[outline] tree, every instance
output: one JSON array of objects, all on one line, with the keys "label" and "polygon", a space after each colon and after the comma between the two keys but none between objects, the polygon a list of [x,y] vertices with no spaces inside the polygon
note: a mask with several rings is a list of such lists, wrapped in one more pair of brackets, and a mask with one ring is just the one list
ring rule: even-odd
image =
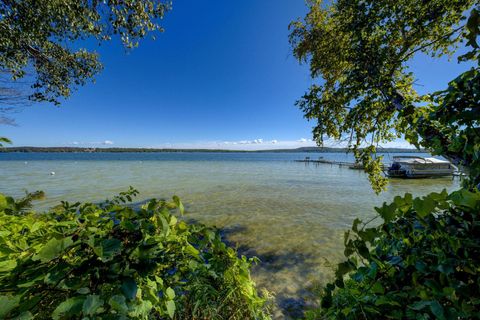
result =
[{"label": "tree", "polygon": [[435,57],[453,54],[460,45],[466,43],[473,49],[461,57],[459,61],[479,61],[477,41],[479,22],[478,0],[444,0],[422,1],[398,0],[346,0],[332,1],[329,6],[318,0],[309,1],[309,12],[303,21],[297,21],[291,24],[292,31],[290,39],[296,56],[302,62],[309,62],[312,78],[323,80],[313,86],[297,103],[307,119],[318,122],[312,132],[316,141],[321,145],[325,136],[347,140],[355,155],[356,159],[364,164],[375,191],[380,192],[386,185],[386,179],[381,176],[381,158],[373,159],[372,155],[380,144],[404,136],[410,143],[446,157],[470,172],[470,185],[479,184],[479,148],[480,142],[479,115],[479,70],[478,65],[452,81],[446,91],[420,96],[414,89],[415,76],[409,71],[408,62],[419,52]]},{"label": "tree", "polygon": [[[307,118],[318,121],[313,133],[318,143],[322,143],[324,136],[347,139],[358,160],[364,163],[374,189],[378,192],[385,186],[385,179],[380,176],[380,160],[371,158],[378,144],[403,136],[413,144],[445,157],[462,166],[470,174],[463,188],[450,194],[445,191],[414,199],[411,194],[395,197],[393,202],[374,209],[379,214],[365,223],[356,218],[351,229],[345,233],[345,260],[338,265],[333,282],[325,286],[321,301],[321,308],[310,310],[307,319],[478,319],[480,300],[479,238],[480,184],[480,58],[477,40],[480,33],[479,1],[434,0],[430,1],[386,0],[338,0],[325,7],[320,1],[310,1],[310,10],[304,22],[298,21],[292,24],[291,39],[297,59],[309,62],[313,78],[323,78],[323,83],[313,86],[298,103]],[[408,69],[408,62],[419,51],[434,57],[453,54],[462,43],[470,50],[460,57],[459,61],[472,61],[476,65],[450,82],[446,90],[421,96],[414,90],[414,76]]]},{"label": "tree", "polygon": [[[69,96],[74,88],[83,84],[101,70],[101,64],[97,53],[80,48],[83,41],[93,38],[99,43],[110,39],[117,35],[127,49],[138,46],[138,41],[146,36],[148,31],[162,31],[159,21],[170,7],[170,2],[159,0],[108,0],[104,1],[94,0],[71,0],[49,1],[23,0],[2,0],[0,4],[0,73],[9,75],[12,81],[27,77],[32,80],[32,92],[27,96],[33,101],[47,101],[58,105],[61,98]],[[18,99],[23,100],[24,95],[0,88],[0,102],[4,104],[19,103]]]}]

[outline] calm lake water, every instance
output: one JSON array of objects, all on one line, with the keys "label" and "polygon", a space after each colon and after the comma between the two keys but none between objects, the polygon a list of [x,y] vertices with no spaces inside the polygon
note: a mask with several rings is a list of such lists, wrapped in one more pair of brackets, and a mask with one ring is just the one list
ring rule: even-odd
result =
[{"label": "calm lake water", "polygon": [[[48,198],[37,205],[39,210],[58,204],[59,200],[80,201],[101,201],[133,186],[141,192],[139,200],[154,198],[170,198],[174,195],[180,196],[188,211],[189,218],[223,229],[225,239],[236,245],[243,254],[259,256],[261,263],[253,269],[253,276],[259,287],[264,288],[275,294],[278,307],[275,311],[276,318],[285,318],[291,315],[298,315],[301,305],[309,303],[310,293],[305,289],[324,284],[332,275],[332,264],[342,259],[344,231],[349,228],[354,218],[367,219],[375,214],[373,207],[381,204],[407,192],[419,196],[446,188],[450,191],[459,187],[459,181],[451,178],[412,180],[392,180],[387,191],[377,197],[371,189],[366,176],[363,172],[326,164],[317,165],[293,162],[308,156],[315,160],[319,157],[341,161],[353,161],[352,155],[337,153],[308,154],[298,153],[79,153],[55,154],[31,153],[0,153],[0,192],[19,197],[26,191],[44,190]],[[385,155],[385,161],[389,162],[394,154]]]}]

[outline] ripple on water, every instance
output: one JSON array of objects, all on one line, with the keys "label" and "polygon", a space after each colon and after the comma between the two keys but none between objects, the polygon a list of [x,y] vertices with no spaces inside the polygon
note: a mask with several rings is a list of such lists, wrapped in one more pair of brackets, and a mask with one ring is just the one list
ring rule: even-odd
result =
[{"label": "ripple on water", "polygon": [[[143,200],[155,197],[168,198],[175,194],[181,197],[187,208],[188,218],[221,228],[224,239],[236,246],[241,254],[259,257],[261,262],[252,270],[252,276],[260,288],[265,288],[276,295],[275,317],[281,319],[298,316],[304,306],[312,305],[312,295],[306,288],[322,285],[332,277],[332,265],[342,259],[344,230],[350,227],[353,220],[357,217],[365,219],[374,215],[373,207],[390,200],[396,195],[410,192],[417,196],[444,188],[454,189],[459,183],[450,179],[410,180],[392,180],[388,191],[376,196],[370,188],[365,175],[361,172],[329,165],[312,166],[290,161],[276,161],[297,159],[306,156],[293,154],[281,155],[227,155],[223,161],[221,155],[195,161],[195,156],[186,154],[187,159],[172,160],[170,156],[143,155],[135,161],[120,160],[121,155],[112,160],[108,158],[100,160],[95,159],[76,161],[72,154],[70,160],[62,160],[61,156],[55,160],[16,159],[0,161],[0,192],[20,197],[26,190],[44,190],[48,198],[37,207],[44,208],[57,204],[60,200],[99,201],[125,190],[131,185],[140,190]],[[55,170],[55,176],[48,175]],[[340,157],[335,154],[330,157]]]}]

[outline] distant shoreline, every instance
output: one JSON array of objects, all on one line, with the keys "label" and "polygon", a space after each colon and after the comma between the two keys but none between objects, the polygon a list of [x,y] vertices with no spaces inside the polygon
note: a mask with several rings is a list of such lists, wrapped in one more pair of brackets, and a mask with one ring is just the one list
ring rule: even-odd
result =
[{"label": "distant shoreline", "polygon": [[[37,147],[23,146],[21,147],[14,147],[0,148],[0,153],[173,153],[177,152],[218,153],[346,153],[350,150],[346,148],[314,147],[303,147],[292,149],[251,150],[235,150],[213,149],[183,149],[163,148],[159,149],[153,148],[94,148],[72,147]],[[382,148],[377,150],[378,153],[422,153],[427,152],[424,150],[401,148]]]}]

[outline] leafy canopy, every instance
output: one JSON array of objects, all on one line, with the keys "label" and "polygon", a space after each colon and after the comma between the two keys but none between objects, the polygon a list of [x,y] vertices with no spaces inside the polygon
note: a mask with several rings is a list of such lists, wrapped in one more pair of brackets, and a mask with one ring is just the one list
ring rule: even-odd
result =
[{"label": "leafy canopy", "polygon": [[[305,20],[293,23],[291,38],[296,56],[303,61],[309,61],[313,78],[322,77],[321,84],[314,85],[298,103],[307,118],[318,121],[313,134],[320,144],[326,136],[347,140],[357,159],[364,164],[374,189],[379,193],[387,181],[381,176],[380,160],[371,158],[378,144],[403,136],[414,145],[426,148],[434,154],[443,155],[462,167],[470,175],[463,188],[450,194],[445,191],[414,199],[410,194],[396,197],[392,203],[376,208],[378,215],[365,223],[356,218],[350,231],[345,234],[345,261],[338,264],[334,281],[324,288],[320,308],[309,310],[308,319],[480,319],[479,218],[480,202],[480,80],[478,36],[480,32],[479,1],[338,0],[325,7],[321,1],[310,1],[310,11]],[[414,89],[414,76],[408,69],[408,61],[419,51],[434,57],[452,54],[463,41],[469,51],[459,58],[460,62],[471,61],[475,66],[452,80],[444,91],[419,96]]]},{"label": "leafy canopy", "polygon": [[[410,142],[419,147],[424,147],[434,153],[443,155],[455,162],[468,168],[479,159],[478,148],[480,144],[479,115],[479,75],[478,66],[453,80],[446,91],[420,97],[414,87],[415,76],[409,71],[408,63],[418,51],[433,57],[451,55],[462,42],[470,46],[472,51],[461,57],[461,61],[470,60],[478,62],[478,45],[476,41],[479,31],[478,0],[443,0],[421,1],[399,0],[345,0],[331,1],[328,5],[319,0],[311,0],[309,4],[309,12],[304,20],[292,23],[291,41],[295,56],[301,61],[309,61],[312,78],[322,80],[314,84],[298,103],[306,118],[317,122],[313,130],[314,138],[321,145],[325,137],[347,140],[357,159],[364,164],[373,187],[378,192],[386,186],[386,180],[382,177],[380,168],[381,160],[371,158],[379,144],[404,136]],[[477,181],[478,177],[474,175],[472,181]]]},{"label": "leafy canopy", "polygon": [[171,201],[151,200],[135,210],[132,205],[126,205],[138,192],[133,188],[102,204],[65,202],[45,213],[37,214],[30,209],[30,201],[44,196],[39,192],[18,200],[0,194],[0,319],[185,319],[268,319],[263,307],[265,300],[258,296],[248,270],[255,259],[238,258],[236,251],[224,244],[216,230],[197,224],[189,224],[173,215],[173,210],[178,209],[183,213],[183,206],[177,196]]},{"label": "leafy canopy", "polygon": [[14,81],[27,75],[27,79],[33,79],[33,92],[29,98],[38,101],[48,101],[58,104],[61,97],[68,97],[73,87],[82,85],[102,69],[97,53],[79,47],[83,40],[93,39],[101,43],[117,35],[127,49],[137,46],[139,40],[145,37],[148,31],[162,30],[159,21],[170,7],[170,2],[159,0],[105,0],[66,0],[48,1],[26,0],[5,0],[0,2],[0,71],[9,73]]}]

